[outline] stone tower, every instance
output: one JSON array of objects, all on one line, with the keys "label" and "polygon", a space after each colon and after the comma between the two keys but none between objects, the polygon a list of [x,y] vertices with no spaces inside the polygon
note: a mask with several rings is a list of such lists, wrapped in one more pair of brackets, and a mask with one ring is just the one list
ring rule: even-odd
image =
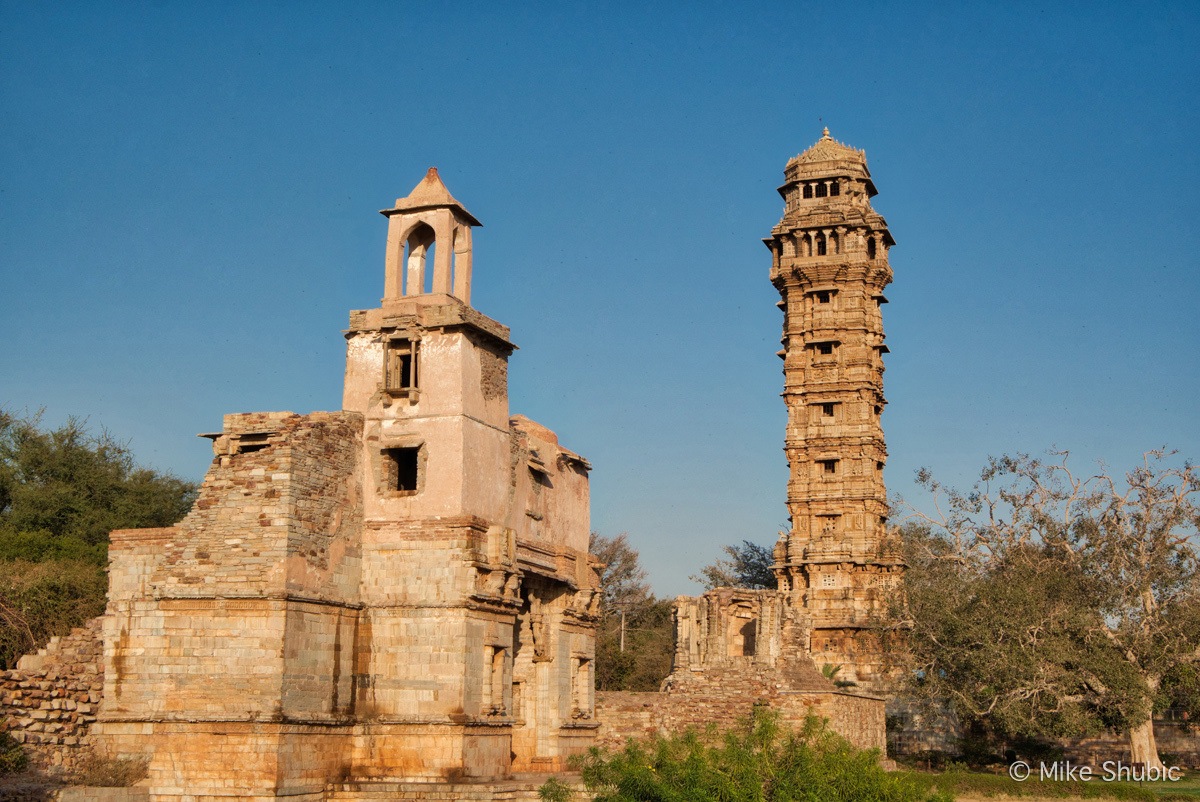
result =
[{"label": "stone tower", "polygon": [[593,666],[598,587],[597,566],[588,554],[588,462],[562,446],[552,431],[508,410],[507,363],[514,349],[508,328],[470,307],[471,227],[480,225],[431,170],[412,192],[382,213],[389,218],[382,305],[350,313],[343,407],[339,412],[226,414],[222,431],[211,434],[215,454],[192,511],[174,527],[112,532],[103,697],[95,732],[102,752],[149,759],[149,799],[324,800],[336,785],[337,799],[426,798],[397,783],[491,782],[519,772],[557,770],[594,740]]},{"label": "stone tower", "polygon": [[882,427],[884,334],[882,324],[883,291],[892,279],[887,250],[895,243],[883,219],[869,204],[876,192],[863,152],[833,140],[826,129],[819,142],[788,162],[780,192],[786,202],[783,218],[764,241],[773,253],[771,280],[781,295],[783,322],[784,397],[788,412],[785,448],[790,469],[787,501],[792,527],[790,534],[777,545],[775,569],[779,583],[807,624],[809,652],[818,665],[842,666],[836,677],[870,689],[880,687],[878,654],[865,628],[904,565],[885,539],[888,510],[883,475],[886,451]]}]

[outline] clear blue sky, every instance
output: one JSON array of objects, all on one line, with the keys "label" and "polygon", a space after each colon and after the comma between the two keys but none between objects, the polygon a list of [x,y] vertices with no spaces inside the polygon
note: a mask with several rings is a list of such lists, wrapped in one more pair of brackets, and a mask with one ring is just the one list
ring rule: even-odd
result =
[{"label": "clear blue sky", "polygon": [[1063,447],[1121,470],[1163,443],[1200,459],[1199,388],[1200,3],[595,3],[28,3],[0,2],[0,404],[15,411],[44,407],[52,424],[76,414],[126,440],[147,464],[199,480],[212,452],[194,433],[217,429],[225,411],[338,409],[348,309],[375,307],[382,292],[385,219],[376,213],[413,188],[430,164],[485,227],[476,232],[474,306],[513,328],[512,409],[548,425],[593,462],[593,527],[608,535],[628,531],[661,595],[695,591],[687,577],[742,537],[770,544],[786,516],[778,310],[762,239],[781,215],[782,167],[829,127],[836,138],[865,150],[880,193],[874,201],[897,239],[887,308],[888,489],[912,495],[914,469],[927,465],[948,482],[967,485],[989,454]]}]

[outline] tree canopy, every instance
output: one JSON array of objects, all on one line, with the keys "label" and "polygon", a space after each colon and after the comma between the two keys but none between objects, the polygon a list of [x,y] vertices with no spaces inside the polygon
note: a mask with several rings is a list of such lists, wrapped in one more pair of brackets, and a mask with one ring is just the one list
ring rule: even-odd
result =
[{"label": "tree canopy", "polygon": [[1171,464],[1168,453],[1155,451],[1120,481],[1104,471],[1080,477],[1068,465],[1066,452],[1054,452],[1048,461],[1023,455],[991,459],[973,490],[963,493],[940,485],[924,470],[918,481],[933,494],[938,511],[934,516],[915,512],[904,530],[909,569],[905,579],[905,605],[894,611],[890,632],[903,634],[914,690],[924,698],[949,700],[960,717],[1007,738],[1078,736],[1106,729],[1129,732],[1134,762],[1159,764],[1150,718],[1153,708],[1171,704],[1195,707],[1199,696],[1196,669],[1200,664],[1200,564],[1197,557],[1200,479],[1192,464]]},{"label": "tree canopy", "polygon": [[51,557],[103,558],[103,545],[112,529],[169,526],[177,521],[187,512],[195,498],[196,485],[171,475],[136,466],[130,447],[115,440],[108,432],[93,435],[80,420],[72,419],[58,429],[43,429],[39,415],[21,418],[0,409],[0,559],[22,558],[36,561]]},{"label": "tree canopy", "polygon": [[727,558],[720,558],[700,570],[700,574],[690,578],[709,590],[719,587],[733,587],[753,589],[776,589],[779,583],[772,569],[774,558],[772,549],[744,539],[740,545],[728,545],[721,548]]},{"label": "tree canopy", "polygon": [[51,635],[62,634],[104,611],[107,582],[105,574],[108,533],[114,529],[173,525],[188,511],[196,495],[196,484],[136,465],[130,449],[106,432],[92,434],[81,421],[73,419],[55,430],[42,427],[40,415],[21,417],[0,409],[0,666],[11,666],[18,656],[41,646]]},{"label": "tree canopy", "polygon": [[640,554],[630,545],[626,532],[610,538],[592,532],[589,551],[607,566],[601,572],[601,621],[597,632],[596,655],[596,686],[598,690],[655,691],[670,672],[673,660],[674,636],[671,600],[657,599],[651,591],[640,563]]}]

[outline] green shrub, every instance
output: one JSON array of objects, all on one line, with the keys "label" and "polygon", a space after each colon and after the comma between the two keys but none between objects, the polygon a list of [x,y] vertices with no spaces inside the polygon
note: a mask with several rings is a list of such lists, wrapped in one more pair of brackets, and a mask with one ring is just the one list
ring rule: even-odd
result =
[{"label": "green shrub", "polygon": [[19,657],[40,647],[52,636],[67,634],[70,630],[103,613],[106,605],[107,579],[104,568],[89,562],[70,560],[53,560],[44,562],[0,561],[0,637],[0,667],[11,668]]},{"label": "green shrub", "polygon": [[27,766],[28,760],[20,744],[15,741],[7,732],[0,732],[0,776],[17,773],[24,770]]},{"label": "green shrub", "polygon": [[557,777],[550,777],[538,790],[539,799],[545,802],[570,802],[574,795],[570,786],[562,782]]},{"label": "green shrub", "polygon": [[643,802],[650,799],[668,802],[792,802],[815,800],[826,802],[948,802],[952,798],[940,790],[923,787],[905,775],[890,775],[878,765],[879,752],[859,750],[828,729],[823,721],[811,717],[800,731],[793,732],[781,726],[778,714],[758,706],[750,718],[724,734],[712,729],[702,736],[694,731],[665,738],[657,737],[645,744],[630,741],[622,751],[607,753],[595,748],[576,761],[588,790],[597,793],[596,802]]}]

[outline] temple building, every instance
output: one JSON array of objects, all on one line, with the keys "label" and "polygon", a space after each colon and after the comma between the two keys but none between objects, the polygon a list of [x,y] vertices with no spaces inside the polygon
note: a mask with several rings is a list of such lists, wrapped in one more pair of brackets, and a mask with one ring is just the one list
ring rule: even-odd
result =
[{"label": "temple building", "polygon": [[507,365],[515,346],[506,327],[470,307],[473,218],[432,169],[410,194],[382,213],[389,219],[382,306],[350,313],[343,407],[339,412],[231,414],[211,437],[215,455],[191,513],[175,527],[112,533],[109,606],[104,621],[103,697],[92,739],[106,754],[149,758],[150,800],[411,798],[396,783],[500,780],[520,771],[555,771],[594,740],[593,673],[598,568],[589,557],[588,463],[544,427],[508,411]]}]

